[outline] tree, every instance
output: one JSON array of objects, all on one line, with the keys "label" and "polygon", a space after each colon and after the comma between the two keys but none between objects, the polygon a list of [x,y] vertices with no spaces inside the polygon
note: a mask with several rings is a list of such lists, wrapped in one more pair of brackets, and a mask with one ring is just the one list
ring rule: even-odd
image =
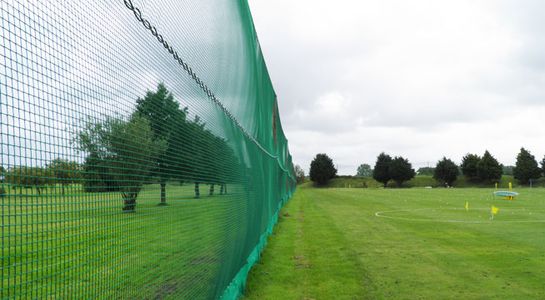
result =
[{"label": "tree", "polygon": [[418,169],[417,172],[418,175],[425,175],[430,176],[434,175],[435,169],[436,168],[430,167],[422,167]]},{"label": "tree", "polygon": [[477,165],[477,175],[480,181],[489,182],[499,181],[501,178],[503,169],[501,164],[486,150],[483,156]]},{"label": "tree", "polygon": [[504,175],[513,175],[514,169],[516,167],[509,165],[507,166],[503,166],[503,171],[502,171]]},{"label": "tree", "polygon": [[166,150],[159,155],[156,166],[153,171],[157,174],[160,179],[160,204],[166,204],[166,182],[169,178],[176,177],[179,179],[184,176],[177,171],[183,170],[184,161],[180,160],[181,158],[180,152],[184,151],[185,147],[184,143],[187,139],[186,117],[187,113],[187,107],[183,109],[179,109],[179,103],[175,101],[173,95],[167,89],[162,82],[157,87],[157,91],[147,91],[145,98],[138,98],[135,114],[148,120],[150,126],[153,133],[153,141],[157,140],[166,142]]},{"label": "tree", "polygon": [[49,179],[51,175],[47,169],[40,167],[21,166],[17,166],[12,168],[6,172],[6,182],[14,189],[18,188],[22,191],[22,188],[29,189],[35,188],[37,193],[40,195],[45,187],[50,183]]},{"label": "tree", "polygon": [[541,164],[542,173],[545,177],[545,155],[541,162],[540,164]]},{"label": "tree", "polygon": [[392,157],[388,155],[383,152],[381,153],[380,153],[375,164],[373,171],[373,178],[377,181],[383,183],[384,187],[386,187],[388,182],[392,178],[389,172],[389,168],[392,161]]},{"label": "tree", "polygon": [[128,121],[115,118],[108,118],[104,121],[95,122],[89,121],[78,136],[79,149],[87,153],[86,163],[96,163],[95,170],[105,174],[91,174],[101,179],[108,178],[115,189],[121,192],[124,204],[123,211],[134,212],[136,205],[136,200],[144,182],[149,178],[150,172],[157,164],[157,160],[167,148],[164,140],[155,139],[148,120],[134,113]]},{"label": "tree", "polygon": [[305,183],[304,182],[305,178],[305,174],[303,169],[298,165],[295,165],[294,170],[294,171],[296,178],[297,184]]},{"label": "tree", "polygon": [[51,161],[47,166],[54,178],[54,180],[60,182],[62,189],[62,194],[65,195],[65,186],[69,185],[76,182],[80,177],[80,165],[76,162],[66,160],[64,159],[58,158]]},{"label": "tree", "polygon": [[208,137],[212,135],[205,127],[206,124],[196,115],[193,121],[188,122],[188,137],[187,150],[183,154],[189,163],[188,170],[188,179],[194,181],[194,188],[195,198],[200,198],[200,184],[205,183],[210,181],[210,169],[208,165],[210,158],[214,155],[209,152],[212,150]]},{"label": "tree", "polygon": [[309,176],[310,174],[310,179],[318,185],[325,185],[328,181],[336,176],[337,171],[333,163],[332,159],[327,156],[327,154],[317,154],[313,161],[311,162]]},{"label": "tree", "polygon": [[541,177],[541,170],[538,166],[538,164],[534,156],[530,152],[523,148],[522,147],[517,157],[515,168],[514,167],[513,172],[514,178],[518,180],[520,184],[528,184],[531,179],[536,179]]},{"label": "tree", "polygon": [[3,166],[0,166],[0,182],[3,182],[5,178],[6,170]]},{"label": "tree", "polygon": [[466,178],[467,180],[475,182],[479,180],[479,178],[477,170],[477,166],[481,160],[481,159],[478,155],[472,154],[468,154],[462,158],[462,159],[461,167],[462,173]]},{"label": "tree", "polygon": [[444,157],[436,165],[434,172],[433,178],[447,185],[448,186],[452,186],[453,182],[456,181],[457,177],[459,173],[459,169],[457,165],[451,160]]},{"label": "tree", "polygon": [[356,176],[359,177],[368,177],[372,176],[373,172],[370,165],[368,164],[362,164],[358,167]]},{"label": "tree", "polygon": [[388,172],[392,180],[396,182],[398,187],[402,187],[403,182],[413,179],[416,173],[409,161],[400,156],[394,158],[389,165]]}]

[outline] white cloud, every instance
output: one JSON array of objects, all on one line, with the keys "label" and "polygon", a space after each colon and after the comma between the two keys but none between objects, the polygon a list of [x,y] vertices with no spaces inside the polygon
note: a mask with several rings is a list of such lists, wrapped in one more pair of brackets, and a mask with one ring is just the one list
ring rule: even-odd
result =
[{"label": "white cloud", "polygon": [[545,125],[542,118],[545,107],[545,21],[541,16],[545,5],[540,1],[433,1],[429,0],[411,1],[392,0],[384,1],[355,1],[289,0],[269,1],[251,0],[250,4],[258,34],[279,99],[283,127],[287,135],[295,162],[307,168],[312,157],[319,152],[327,152],[339,166],[341,174],[353,174],[360,163],[373,163],[377,154],[382,151],[407,157],[416,165],[432,164],[443,156],[458,160],[468,152],[482,153],[487,148],[504,164],[513,164],[520,146],[528,147],[539,159],[545,154]]}]

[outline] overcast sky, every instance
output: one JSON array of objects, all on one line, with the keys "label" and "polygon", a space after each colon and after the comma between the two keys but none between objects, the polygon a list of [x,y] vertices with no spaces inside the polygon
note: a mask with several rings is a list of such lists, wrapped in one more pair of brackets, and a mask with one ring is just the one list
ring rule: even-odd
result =
[{"label": "overcast sky", "polygon": [[408,158],[416,168],[434,164],[445,155],[458,163],[467,152],[481,154],[487,149],[503,164],[514,164],[519,148],[524,147],[541,160],[545,153],[545,1],[485,1],[465,0],[449,1],[425,0],[335,1],[309,0],[249,0],[261,46],[278,96],[283,125],[294,161],[308,171],[310,162],[316,153],[326,153],[333,159],[341,174],[355,174],[357,166],[362,163],[374,164],[376,157],[381,151]]}]

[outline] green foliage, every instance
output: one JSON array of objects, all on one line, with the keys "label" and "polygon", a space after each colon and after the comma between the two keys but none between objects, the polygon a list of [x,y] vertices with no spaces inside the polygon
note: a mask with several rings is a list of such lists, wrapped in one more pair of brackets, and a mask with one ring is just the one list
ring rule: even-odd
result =
[{"label": "green foliage", "polygon": [[309,175],[311,180],[318,185],[325,185],[330,179],[334,178],[337,172],[336,168],[334,166],[332,159],[325,154],[317,154],[313,161],[311,162]]},{"label": "green foliage", "polygon": [[5,177],[6,169],[2,166],[0,166],[0,182],[3,182]]},{"label": "green foliage", "polygon": [[305,179],[305,175],[304,171],[299,165],[295,165],[294,169],[294,173],[296,177],[297,184],[301,184],[304,183]]},{"label": "green foliage", "polygon": [[468,154],[462,158],[461,169],[462,173],[468,180],[478,182],[479,180],[478,171],[478,167],[477,167],[481,159],[478,155],[472,154]]},{"label": "green foliage", "polygon": [[[329,181],[326,187],[331,188],[379,188],[383,186],[383,184],[369,177],[338,176]],[[427,175],[417,175],[410,180],[403,183],[403,187],[413,188],[432,187],[443,187],[444,185],[440,183],[431,176]],[[461,188],[494,188],[495,184],[490,182],[477,182],[468,180],[465,176],[458,176],[456,181],[453,182],[451,186]],[[503,175],[498,184],[500,188],[507,188],[509,183],[512,182],[516,185],[513,176]],[[532,182],[534,187],[545,187],[545,177]],[[397,187],[396,182],[390,181],[387,186],[390,187]]]},{"label": "green foliage", "polygon": [[161,139],[155,138],[147,119],[135,114],[127,121],[114,118],[108,118],[102,122],[88,122],[83,130],[79,133],[78,142],[81,150],[88,154],[85,164],[94,164],[87,166],[86,170],[98,169],[98,173],[89,173],[93,176],[98,176],[109,181],[108,185],[115,186],[115,190],[121,191],[124,202],[123,211],[134,211],[138,194],[151,171],[156,165],[157,160],[166,149],[166,142]]},{"label": "green foliage", "polygon": [[47,166],[53,178],[51,180],[61,184],[62,188],[62,194],[65,194],[65,186],[78,182],[81,177],[81,166],[77,162],[71,161],[65,159],[57,158],[50,162]]},{"label": "green foliage", "polygon": [[[189,170],[189,164],[187,160],[181,159],[188,156],[184,151],[187,151],[184,141],[187,141],[188,132],[188,127],[186,124],[187,107],[183,109],[179,109],[179,103],[175,101],[173,95],[167,89],[163,83],[159,83],[156,91],[148,91],[145,97],[137,99],[137,104],[135,114],[148,120],[153,134],[153,140],[158,140],[166,142],[166,150],[159,154],[156,166],[153,171],[160,177],[161,187],[161,203],[166,205],[166,181],[171,178],[181,180],[185,179],[183,175],[185,173]],[[185,170],[186,172],[178,172],[176,171]]]},{"label": "green foliage", "polygon": [[41,194],[45,188],[54,182],[51,181],[52,175],[49,170],[41,167],[18,166],[9,169],[6,173],[5,180],[12,188],[17,189],[23,189],[21,188],[30,189],[35,189],[38,194]]},{"label": "green foliage", "polygon": [[382,183],[384,187],[386,187],[389,180],[392,179],[390,172],[390,165],[392,161],[392,158],[388,155],[383,152],[381,153],[380,153],[375,164],[373,171],[373,178],[377,181]]},{"label": "green foliage", "polygon": [[487,182],[495,182],[500,180],[502,176],[502,165],[486,150],[483,156],[477,165],[477,174],[480,181]]},{"label": "green foliage", "polygon": [[358,167],[356,176],[361,177],[368,177],[372,176],[373,172],[370,165],[368,164],[362,164]]},{"label": "green foliage", "polygon": [[545,155],[541,161],[541,175],[542,173],[544,177],[545,175]]},{"label": "green foliage", "polygon": [[418,175],[422,175],[433,176],[435,172],[435,168],[431,167],[422,167],[418,169],[417,172]]},{"label": "green foliage", "polygon": [[395,181],[398,187],[402,186],[403,182],[407,181],[415,177],[416,173],[408,159],[404,159],[404,158],[400,156],[394,158],[389,165],[388,173],[391,177],[391,179]]},{"label": "green foliage", "polygon": [[327,183],[327,187],[332,188],[378,188],[383,186],[383,184],[375,180],[371,177],[367,177],[345,176],[337,176],[332,179]]},{"label": "green foliage", "polygon": [[513,175],[514,166],[503,166],[502,169],[503,174],[506,175]]},{"label": "green foliage", "polygon": [[[102,192],[121,191],[131,203],[135,200],[140,185],[144,182],[160,181],[160,204],[166,204],[166,184],[168,180],[195,182],[195,196],[200,198],[199,183],[210,183],[210,193],[214,194],[214,184],[220,184],[220,195],[227,192],[227,180],[233,176],[233,172],[240,167],[234,151],[226,140],[213,134],[196,115],[193,121],[187,120],[188,109],[179,107],[173,96],[163,84],[159,84],[156,91],[148,91],[145,97],[137,99],[137,106],[128,123],[115,118],[109,118],[103,122],[88,122],[78,137],[79,148],[87,153],[83,167],[84,189],[89,192]],[[134,186],[119,183],[130,174],[119,170],[112,164],[119,164],[119,158],[126,154],[138,161],[138,156],[124,151],[135,146],[129,144],[139,139],[145,140],[141,149],[133,150],[137,154],[147,155],[145,168],[133,173],[139,180],[132,178],[128,179]],[[132,139],[123,145],[114,141]],[[136,128],[139,133],[132,133]],[[130,166],[135,162],[128,162]],[[140,168],[143,164],[137,164]]]},{"label": "green foliage", "polygon": [[538,166],[538,164],[534,156],[530,152],[523,148],[521,148],[520,152],[517,156],[516,164],[513,172],[514,178],[518,180],[519,183],[524,185],[529,183],[530,179],[538,179],[541,175],[541,170]]},{"label": "green foliage", "polygon": [[444,157],[438,162],[435,168],[433,178],[443,183],[448,186],[452,186],[454,181],[456,181],[459,173],[459,169],[457,165],[451,160]]}]

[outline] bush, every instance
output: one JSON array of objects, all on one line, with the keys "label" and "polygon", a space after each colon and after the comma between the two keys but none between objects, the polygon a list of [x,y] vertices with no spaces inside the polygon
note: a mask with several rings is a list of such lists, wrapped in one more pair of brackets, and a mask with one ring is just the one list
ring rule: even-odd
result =
[{"label": "bush", "polygon": [[538,164],[534,156],[530,152],[523,148],[521,148],[520,152],[517,156],[516,165],[513,171],[514,178],[518,180],[519,183],[525,185],[529,183],[533,179],[537,179],[541,177],[541,170],[538,166]]},{"label": "bush", "polygon": [[483,156],[477,165],[477,173],[478,177],[481,182],[496,182],[500,180],[503,172],[503,168],[501,164],[486,150]]},{"label": "bush", "polygon": [[325,185],[328,181],[336,176],[337,171],[334,166],[332,159],[325,154],[317,154],[313,161],[311,163],[309,175],[310,175],[310,179],[318,185]]},{"label": "bush", "polygon": [[448,186],[452,186],[453,182],[457,179],[459,172],[458,166],[451,160],[443,156],[443,159],[437,163],[433,176],[436,180],[441,182]]},{"label": "bush", "polygon": [[380,153],[375,164],[373,171],[373,178],[377,181],[382,183],[385,188],[392,177],[390,173],[390,165],[392,161],[392,157],[387,154],[383,152],[381,153]]},{"label": "bush", "polygon": [[395,157],[391,162],[389,166],[388,172],[391,177],[391,179],[395,181],[398,187],[401,187],[403,184],[403,182],[410,180],[415,177],[416,173],[411,164],[408,160],[401,157]]}]

